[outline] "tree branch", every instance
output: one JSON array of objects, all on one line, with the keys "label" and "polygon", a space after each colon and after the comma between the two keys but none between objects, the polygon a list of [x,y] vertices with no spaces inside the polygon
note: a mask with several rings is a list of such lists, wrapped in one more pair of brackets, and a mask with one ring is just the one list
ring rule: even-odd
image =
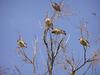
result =
[{"label": "tree branch", "polygon": [[80,69],[86,64],[93,61],[98,60],[100,60],[100,59],[89,59],[86,61],[81,65],[72,72],[74,72],[78,71]]},{"label": "tree branch", "polygon": [[61,44],[64,39],[65,38],[62,38],[58,45],[56,53],[54,56],[54,60],[55,59],[59,51]]},{"label": "tree branch", "polygon": [[83,46],[84,50],[84,64],[86,61],[86,50],[85,46]]},{"label": "tree branch", "polygon": [[17,66],[15,66],[15,68],[19,74],[20,75],[21,75],[21,71],[19,70]]},{"label": "tree branch", "polygon": [[46,42],[47,31],[45,29],[43,37],[44,44],[45,44],[48,56],[49,59],[51,59],[49,52],[49,49],[47,41]]},{"label": "tree branch", "polygon": [[83,74],[84,75],[85,75],[90,68],[92,64],[89,64],[89,65],[86,70]]}]

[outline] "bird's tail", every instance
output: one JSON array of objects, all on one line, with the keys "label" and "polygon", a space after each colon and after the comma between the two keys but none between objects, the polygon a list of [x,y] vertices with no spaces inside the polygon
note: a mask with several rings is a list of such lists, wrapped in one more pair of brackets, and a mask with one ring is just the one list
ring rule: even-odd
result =
[{"label": "bird's tail", "polygon": [[66,35],[66,33],[67,32],[63,31],[63,34]]}]

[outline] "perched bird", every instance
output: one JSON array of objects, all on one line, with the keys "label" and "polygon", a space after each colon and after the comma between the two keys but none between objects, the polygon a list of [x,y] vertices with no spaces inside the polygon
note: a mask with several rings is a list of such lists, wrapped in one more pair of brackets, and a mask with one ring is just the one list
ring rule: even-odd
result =
[{"label": "perched bird", "polygon": [[59,12],[61,12],[61,9],[60,4],[53,2],[52,1],[52,5],[53,9]]},{"label": "perched bird", "polygon": [[25,41],[21,38],[17,40],[17,42],[19,46],[19,48],[27,48],[27,43],[26,45]]},{"label": "perched bird", "polygon": [[79,40],[80,40],[80,44],[86,47],[90,47],[89,44],[89,43],[86,39],[81,37]]},{"label": "perched bird", "polygon": [[52,33],[58,35],[62,34],[66,35],[66,32],[63,30],[56,28],[52,30]]},{"label": "perched bird", "polygon": [[49,28],[53,29],[53,23],[51,19],[50,18],[46,18],[45,21],[45,25],[46,29],[50,29]]}]

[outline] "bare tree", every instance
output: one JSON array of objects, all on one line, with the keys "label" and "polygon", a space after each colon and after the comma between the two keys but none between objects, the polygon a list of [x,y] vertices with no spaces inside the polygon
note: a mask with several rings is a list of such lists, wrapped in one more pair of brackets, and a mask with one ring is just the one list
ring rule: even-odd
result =
[{"label": "bare tree", "polygon": [[[99,59],[100,54],[99,56],[100,50],[97,51],[93,54],[94,55],[89,58],[87,58],[87,51],[90,46],[89,37],[88,39],[89,35],[89,32],[87,28],[87,22],[84,23],[81,23],[80,28],[80,32],[81,36],[79,40],[80,43],[83,47],[83,51],[84,49],[83,53],[84,57],[83,55],[83,62],[77,64],[73,62],[73,60],[66,59],[67,63],[68,64],[69,64],[72,69],[70,73],[70,75],[77,75],[76,72],[83,68],[86,64],[90,64],[86,67],[88,68],[83,72],[83,75],[85,75],[89,69],[90,69],[93,64],[93,62],[95,62],[100,61],[100,57]],[[74,60],[75,60],[75,59],[74,58]]]},{"label": "bare tree", "polygon": [[[18,54],[25,63],[30,64],[33,66],[33,74],[36,74],[36,67],[35,60],[38,49],[37,44],[37,38],[35,38],[34,42],[34,46],[31,47],[33,47],[32,50],[33,51],[32,54],[33,52],[32,58],[29,58],[28,54],[25,52],[26,47],[27,49],[27,44],[24,40],[20,34],[19,35],[19,39],[17,40],[18,46],[17,50]],[[21,74],[20,71],[17,67],[18,66],[15,66],[16,70],[20,73],[18,74]]]},{"label": "bare tree", "polygon": [[[91,47],[90,42],[89,36],[89,32],[87,27],[88,23],[86,22],[81,23],[79,30],[80,28],[80,36],[78,41],[80,42],[80,46],[84,47],[83,48],[83,58],[82,56],[83,60],[81,62],[77,62],[73,56],[73,53],[72,56],[67,53],[66,54],[67,48],[66,50],[68,39],[69,41],[70,33],[67,32],[61,28],[60,28],[56,26],[55,27],[54,20],[55,22],[54,18],[59,16],[60,18],[63,11],[62,10],[64,3],[63,5],[63,0],[59,3],[55,2],[53,2],[50,0],[51,5],[54,10],[53,12],[54,14],[50,17],[47,15],[44,21],[44,24],[45,28],[43,30],[43,39],[42,39],[45,46],[46,55],[45,56],[47,57],[46,62],[46,72],[42,74],[47,75],[47,74],[50,75],[54,75],[53,73],[55,65],[63,65],[63,68],[67,71],[65,72],[69,72],[69,75],[77,75],[77,72],[88,64],[88,66],[86,66],[86,70],[84,70],[83,75],[85,75],[92,66],[93,68],[94,63],[100,62],[100,48],[98,51],[94,52],[94,54],[90,56],[92,57],[87,58],[87,50]],[[25,63],[30,64],[33,66],[33,75],[38,74],[35,72],[38,72],[36,68],[36,66],[37,66],[35,62],[36,62],[36,57],[38,49],[37,42],[36,38],[34,41],[35,43],[32,49],[34,48],[32,58],[29,58],[28,54],[25,51],[26,48],[27,50],[27,44],[24,40],[20,34],[19,35],[19,39],[17,40],[18,46],[17,51],[21,58]],[[16,70],[18,71],[19,75],[21,75],[20,71],[15,65]],[[63,58],[61,62],[59,58],[60,57],[62,57]],[[94,74],[94,69],[92,70],[93,74]],[[95,13],[92,15],[96,15]],[[40,73],[39,75],[41,75]],[[60,16],[59,15],[60,13]],[[60,55],[61,54],[63,55]]]}]

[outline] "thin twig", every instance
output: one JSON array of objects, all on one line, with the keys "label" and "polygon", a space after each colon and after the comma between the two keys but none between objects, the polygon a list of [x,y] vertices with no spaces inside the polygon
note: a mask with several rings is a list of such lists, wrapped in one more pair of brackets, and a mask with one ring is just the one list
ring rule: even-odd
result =
[{"label": "thin twig", "polygon": [[64,39],[63,37],[62,40],[59,42],[56,53],[54,56],[54,59],[56,57],[59,51],[61,44]]},{"label": "thin twig", "polygon": [[67,63],[71,66],[73,72],[74,68],[74,67],[72,63],[69,59],[66,59]]},{"label": "thin twig", "polygon": [[83,63],[83,64],[76,68],[73,72],[75,71],[75,72],[82,68],[82,67],[88,63],[96,60],[100,60],[100,59],[89,59],[87,60]]},{"label": "thin twig", "polygon": [[50,33],[50,37],[51,45],[51,51],[53,54],[53,42],[52,35]]},{"label": "thin twig", "polygon": [[85,75],[92,65],[93,64],[89,64],[89,65],[86,70],[83,74],[84,75]]},{"label": "thin twig", "polygon": [[86,61],[86,50],[85,46],[83,46],[84,50],[84,64]]},{"label": "thin twig", "polygon": [[24,53],[22,55],[27,59],[25,60],[29,61],[29,63],[32,63],[31,59],[28,57],[24,50],[22,52]]},{"label": "thin twig", "polygon": [[21,71],[19,70],[17,66],[15,66],[16,71],[20,74],[18,75],[21,75]]}]

